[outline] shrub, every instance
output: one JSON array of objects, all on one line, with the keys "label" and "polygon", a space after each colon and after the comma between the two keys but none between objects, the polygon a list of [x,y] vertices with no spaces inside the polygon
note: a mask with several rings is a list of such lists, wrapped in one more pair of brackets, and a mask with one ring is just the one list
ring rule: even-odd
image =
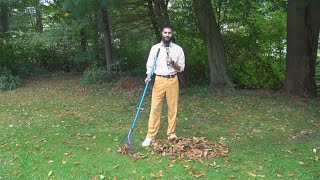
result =
[{"label": "shrub", "polygon": [[11,90],[17,88],[20,84],[21,86],[21,81],[19,77],[17,76],[12,75],[12,74],[11,70],[6,67],[4,67],[0,66],[0,90]]},{"label": "shrub", "polygon": [[94,67],[86,70],[85,71],[83,75],[83,83],[88,84],[100,84],[106,82],[107,72],[105,67]]}]

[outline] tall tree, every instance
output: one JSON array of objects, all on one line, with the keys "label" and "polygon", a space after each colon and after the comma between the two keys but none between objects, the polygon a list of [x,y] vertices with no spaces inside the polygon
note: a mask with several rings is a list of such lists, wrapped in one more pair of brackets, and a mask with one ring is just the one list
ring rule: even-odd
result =
[{"label": "tall tree", "polygon": [[112,62],[113,64],[112,57],[112,51],[111,40],[111,36],[109,24],[109,21],[107,8],[104,8],[101,10],[102,14],[103,24],[104,42],[106,56],[107,72],[108,75],[107,80],[110,81],[112,80]]},{"label": "tall tree", "polygon": [[43,5],[41,0],[37,0],[35,1],[36,11],[35,13],[36,17],[36,30],[37,32],[42,33],[43,31],[44,26],[43,23],[43,12],[42,12],[44,5]]},{"label": "tall tree", "polygon": [[287,10],[288,15],[287,18],[287,45],[286,68],[286,74],[284,86],[285,91],[291,94],[307,97],[316,97],[316,91],[315,74],[317,51],[319,34],[320,20],[320,5],[319,0],[289,0]]},{"label": "tall tree", "polygon": [[169,0],[147,0],[148,2],[149,17],[152,23],[153,28],[157,39],[157,41],[161,39],[160,33],[160,29],[162,25],[166,24],[170,24],[170,22],[168,10],[168,6]]},{"label": "tall tree", "polygon": [[229,80],[229,78],[226,72],[226,58],[225,49],[223,41],[218,24],[217,24],[212,5],[210,0],[193,0],[194,7],[199,29],[201,34],[202,34],[207,54],[207,56],[210,68],[210,86],[216,91],[224,91]]},{"label": "tall tree", "polygon": [[36,8],[36,31],[40,33],[44,32],[43,31],[43,20],[42,13],[39,7],[37,10]]},{"label": "tall tree", "polygon": [[[80,0],[76,1],[70,0],[63,0],[63,1],[65,8],[72,12],[77,17],[84,17],[88,15],[86,14],[94,14],[98,10],[100,13],[102,21],[101,20],[102,23],[104,39],[105,53],[107,69],[107,77],[106,77],[108,81],[112,80],[112,63],[113,65],[112,55],[111,34],[109,22],[108,6],[113,1],[109,0],[96,0],[92,2],[85,0]],[[81,29],[80,31],[81,37],[82,35],[81,40],[82,50],[86,49],[87,42],[86,35],[87,33],[85,29]],[[97,27],[92,27],[95,28]]]},{"label": "tall tree", "polygon": [[8,31],[9,31],[9,23],[10,25],[9,16],[9,4],[5,2],[1,2],[0,5],[0,30],[1,30],[0,34],[5,33]]}]

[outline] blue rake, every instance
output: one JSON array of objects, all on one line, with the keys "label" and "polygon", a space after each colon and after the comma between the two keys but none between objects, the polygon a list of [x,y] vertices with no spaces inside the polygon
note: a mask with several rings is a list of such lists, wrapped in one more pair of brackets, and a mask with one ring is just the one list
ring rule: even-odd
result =
[{"label": "blue rake", "polygon": [[150,73],[148,77],[148,81],[146,83],[141,99],[136,112],[132,125],[128,133],[125,137],[123,141],[121,143],[122,146],[127,146],[125,147],[132,150],[134,149],[133,146],[134,143],[133,138],[133,130],[135,126],[137,120],[141,109],[142,103],[143,105],[144,98],[146,94],[146,92],[149,86],[151,78],[153,74],[160,50],[160,47],[157,52],[155,59],[154,57],[154,62]]}]

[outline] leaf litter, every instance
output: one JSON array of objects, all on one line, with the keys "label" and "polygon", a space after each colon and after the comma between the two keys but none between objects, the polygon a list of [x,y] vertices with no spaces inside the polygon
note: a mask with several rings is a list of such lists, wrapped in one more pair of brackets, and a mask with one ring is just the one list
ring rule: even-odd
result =
[{"label": "leaf litter", "polygon": [[200,163],[202,159],[208,159],[213,158],[217,156],[227,156],[229,152],[226,144],[222,141],[216,142],[212,142],[208,140],[203,137],[179,137],[174,140],[159,140],[152,144],[151,149],[145,154],[140,152],[136,152],[126,144],[117,147],[117,152],[127,156],[132,157],[136,159],[143,159],[149,155],[157,153],[162,156],[167,156],[171,158],[177,158],[180,160],[191,160],[200,161]]}]

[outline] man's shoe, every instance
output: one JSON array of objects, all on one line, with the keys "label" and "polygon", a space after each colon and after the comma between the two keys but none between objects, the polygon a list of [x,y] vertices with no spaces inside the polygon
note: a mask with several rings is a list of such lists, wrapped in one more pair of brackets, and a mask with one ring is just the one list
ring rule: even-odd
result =
[{"label": "man's shoe", "polygon": [[151,138],[147,138],[143,141],[142,146],[145,147],[150,146],[155,140]]},{"label": "man's shoe", "polygon": [[177,139],[177,136],[173,134],[173,135],[168,136],[168,140],[173,140]]}]

